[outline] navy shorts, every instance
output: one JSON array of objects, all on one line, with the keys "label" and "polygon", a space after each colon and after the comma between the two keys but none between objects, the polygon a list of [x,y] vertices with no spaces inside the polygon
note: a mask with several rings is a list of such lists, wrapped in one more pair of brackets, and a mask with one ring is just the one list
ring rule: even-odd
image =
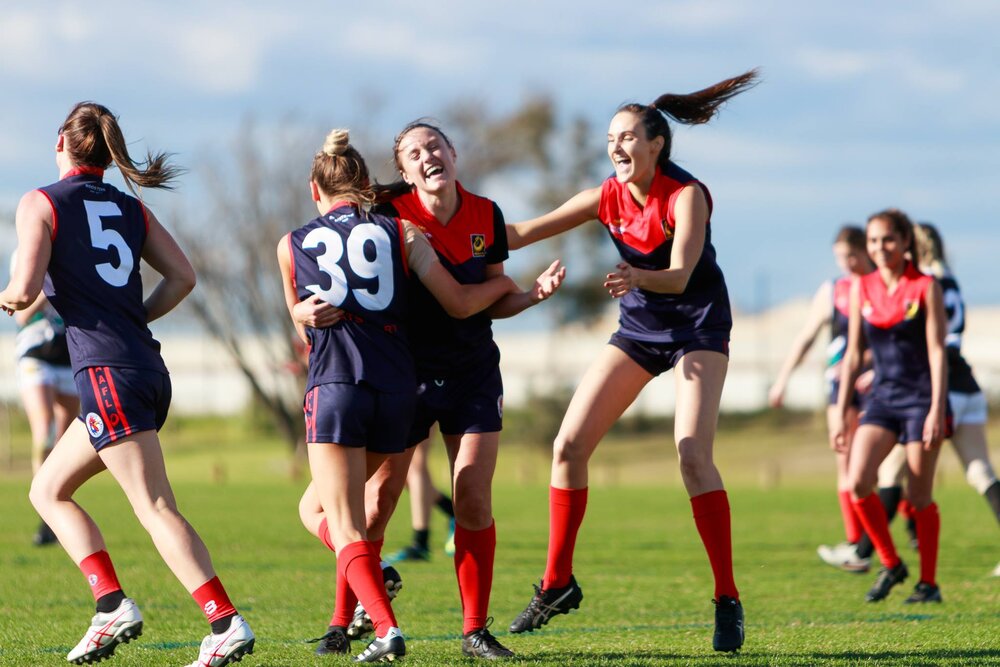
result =
[{"label": "navy shorts", "polygon": [[[926,420],[929,408],[892,409],[881,402],[875,397],[868,401],[860,418],[860,425],[870,424],[884,428],[896,434],[897,442],[904,444],[922,441],[924,424]],[[946,409],[944,437],[951,437],[953,430],[953,420],[950,407]]]},{"label": "navy shorts", "polygon": [[80,417],[87,429],[92,445],[98,450],[129,435],[150,430],[159,430],[165,422],[171,401],[172,391],[169,375],[154,370],[110,367],[86,367],[77,372],[74,377],[80,400]]},{"label": "navy shorts", "polygon": [[640,341],[626,337],[617,332],[611,336],[608,343],[618,348],[645,370],[653,376],[657,376],[673,368],[686,353],[703,350],[714,351],[729,356],[729,340],[724,338],[714,338],[710,337],[680,342],[652,342]]},{"label": "navy shorts", "polygon": [[366,383],[328,383],[315,386],[305,394],[304,405],[307,443],[334,443],[349,447],[364,448],[373,453],[392,454],[404,451],[407,445],[407,435],[412,419],[416,400],[413,392],[382,392]]},{"label": "navy shorts", "polygon": [[502,431],[503,387],[499,365],[492,364],[478,371],[445,378],[422,378],[418,381],[416,413],[410,430],[408,446],[413,446],[428,438],[433,424],[437,423],[443,435],[460,435],[468,433],[489,433]]}]

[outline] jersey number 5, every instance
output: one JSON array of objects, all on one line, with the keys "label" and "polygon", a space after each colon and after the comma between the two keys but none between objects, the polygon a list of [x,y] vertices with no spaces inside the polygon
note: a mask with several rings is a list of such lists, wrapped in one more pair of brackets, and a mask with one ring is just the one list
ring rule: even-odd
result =
[{"label": "jersey number 5", "polygon": [[116,203],[109,201],[96,201],[84,200],[85,207],[90,233],[92,247],[107,250],[113,247],[117,251],[119,262],[117,267],[108,262],[95,265],[98,274],[105,282],[116,287],[121,287],[127,284],[134,265],[134,258],[130,249],[125,240],[117,230],[104,228],[101,219],[105,217],[122,217],[121,211]]},{"label": "jersey number 5", "polygon": [[[385,230],[375,224],[364,223],[356,226],[351,230],[346,242],[346,256],[347,264],[354,274],[361,278],[378,280],[373,290],[356,288],[351,291],[360,306],[370,311],[380,311],[388,307],[392,300],[394,292],[392,259],[390,238]],[[339,263],[346,257],[343,237],[331,228],[319,227],[309,232],[302,241],[302,249],[315,249],[323,244],[325,251],[315,258],[319,269],[330,277],[330,288],[325,290],[318,284],[308,285],[304,288],[319,296],[332,305],[340,307],[347,298],[349,289],[347,276]],[[374,256],[370,260],[364,251],[367,242],[373,243]]]}]

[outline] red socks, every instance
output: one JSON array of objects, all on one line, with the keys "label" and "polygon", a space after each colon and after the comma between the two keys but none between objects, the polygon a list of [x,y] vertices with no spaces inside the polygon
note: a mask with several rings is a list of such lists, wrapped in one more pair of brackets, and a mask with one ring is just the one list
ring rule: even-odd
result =
[{"label": "red socks", "polygon": [[690,498],[695,522],[708,556],[715,580],[715,599],[719,600],[724,595],[738,601],[739,595],[734,580],[732,558],[731,529],[731,515],[726,490],[719,490],[698,495]]},{"label": "red socks", "polygon": [[585,514],[589,489],[563,489],[550,487],[550,521],[548,554],[546,568],[542,583],[542,589],[562,588],[568,585],[572,572],[572,564],[577,536]]},{"label": "red socks", "polygon": [[95,601],[107,594],[121,590],[113,565],[106,550],[102,550],[89,555],[80,562],[79,567],[91,587]]},{"label": "red socks", "polygon": [[378,637],[384,637],[389,628],[398,626],[385,590],[378,558],[372,544],[366,541],[359,541],[346,545],[337,555],[338,587],[338,597],[341,589],[339,582],[341,578],[346,581],[350,589],[354,591],[371,618]]},{"label": "red socks", "polygon": [[851,497],[851,492],[848,490],[839,490],[838,493],[840,508],[844,525],[847,543],[857,544],[861,537],[862,525],[854,509]]},{"label": "red socks", "polygon": [[492,586],[496,540],[495,522],[485,529],[476,531],[467,530],[460,525],[456,525],[455,534],[455,551],[454,560],[463,612],[463,635],[485,627],[487,621],[489,600]]},{"label": "red socks", "polygon": [[873,492],[867,496],[853,501],[855,510],[867,534],[875,547],[882,565],[888,568],[896,567],[900,561],[890,534],[886,513],[877,494]]},{"label": "red socks", "polygon": [[237,613],[218,577],[214,577],[193,592],[192,596],[204,613],[210,623]]},{"label": "red socks", "polygon": [[940,525],[940,516],[937,504],[933,503],[921,510],[914,510],[920,559],[920,581],[936,586],[935,577],[939,543]]}]

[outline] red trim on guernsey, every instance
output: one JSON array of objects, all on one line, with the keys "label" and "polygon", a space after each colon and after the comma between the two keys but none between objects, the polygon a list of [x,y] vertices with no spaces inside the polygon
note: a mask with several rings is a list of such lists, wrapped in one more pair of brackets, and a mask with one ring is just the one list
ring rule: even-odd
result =
[{"label": "red trim on guernsey", "polygon": [[834,283],[833,288],[833,296],[834,308],[839,312],[846,317],[850,317],[850,294],[853,278],[845,276],[837,279]]},{"label": "red trim on guernsey", "polygon": [[295,264],[295,256],[292,244],[292,235],[287,233],[286,238],[288,248],[290,267],[290,278],[293,288],[297,291]]},{"label": "red trim on guernsey", "polygon": [[53,218],[53,225],[50,239],[53,243],[55,241],[58,229],[58,213],[53,201],[46,191],[38,189],[38,192],[45,196],[49,203],[52,210]]},{"label": "red trim on guernsey", "polygon": [[147,236],[149,232],[149,215],[148,210],[144,203],[140,201],[140,205],[143,216],[145,223],[145,227]]},{"label": "red trim on guernsey", "polygon": [[896,289],[890,295],[880,273],[876,270],[861,278],[860,293],[863,318],[870,324],[881,329],[888,329],[904,321],[912,319],[925,309],[926,294],[934,278],[919,271],[911,262],[907,262],[897,282]]},{"label": "red trim on guernsey", "polygon": [[359,208],[357,203],[346,200],[336,200],[332,205],[325,215],[329,214],[334,210],[341,207],[349,206],[355,209]]},{"label": "red trim on guernsey", "polygon": [[408,255],[405,243],[405,238],[404,227],[401,218],[396,218],[397,231],[399,238],[403,266],[404,272],[407,278],[410,278],[410,268],[408,264]]},{"label": "red trim on guernsey", "polygon": [[60,180],[74,176],[81,175],[88,175],[97,176],[103,178],[105,170],[101,168],[86,166],[77,166],[64,174]]},{"label": "red trim on guernsey", "polygon": [[88,369],[92,385],[92,386],[105,427],[107,429],[112,441],[118,440],[113,428],[110,428],[108,416],[103,404],[103,399],[101,395],[95,369],[92,367]]},{"label": "red trim on guernsey", "polygon": [[123,436],[128,435],[132,433],[132,428],[129,423],[123,410],[116,389],[111,372],[110,367],[104,367],[104,371],[107,379],[116,411],[121,419],[123,427]]}]

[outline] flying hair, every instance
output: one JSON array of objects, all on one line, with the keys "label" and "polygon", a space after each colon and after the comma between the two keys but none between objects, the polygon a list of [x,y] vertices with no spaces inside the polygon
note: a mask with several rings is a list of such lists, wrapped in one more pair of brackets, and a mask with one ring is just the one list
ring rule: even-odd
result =
[{"label": "flying hair", "polygon": [[74,164],[79,166],[106,169],[113,164],[118,167],[128,188],[133,194],[137,194],[136,186],[166,189],[173,189],[173,181],[183,173],[182,169],[168,163],[171,154],[148,152],[144,162],[138,163],[131,157],[117,118],[107,107],[91,101],[84,101],[75,105],[66,118],[59,130],[65,141],[65,149]]},{"label": "flying hair", "polygon": [[667,118],[686,124],[705,124],[717,114],[721,106],[735,96],[759,84],[759,69],[755,68],[737,76],[730,78],[698,91],[684,95],[668,93],[659,96],[651,104],[628,103],[619,107],[617,113],[627,112],[638,115],[646,131],[647,139],[651,140],[659,136],[664,137],[664,144],[657,161],[661,170],[666,168],[670,160],[672,144],[672,133]]}]

